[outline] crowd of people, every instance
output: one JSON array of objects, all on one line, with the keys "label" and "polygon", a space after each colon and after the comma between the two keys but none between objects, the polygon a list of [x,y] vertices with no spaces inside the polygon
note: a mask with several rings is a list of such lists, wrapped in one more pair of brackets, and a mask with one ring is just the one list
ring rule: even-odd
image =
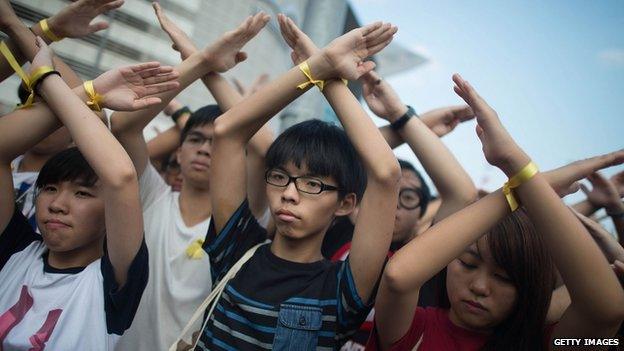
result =
[{"label": "crowd of people", "polygon": [[[452,78],[454,92],[466,103],[417,114],[375,70],[371,57],[389,45],[398,29],[390,23],[377,22],[352,30],[320,48],[283,13],[276,18],[285,43],[292,49],[293,68],[270,80],[264,75],[248,87],[231,83],[221,75],[247,59],[243,48],[272,20],[264,13],[255,14],[202,50],[154,3],[155,15],[182,59],[175,67],[149,62],[113,69],[85,82],[47,46],[56,41],[79,38],[107,28],[106,22],[91,23],[96,16],[124,5],[122,0],[79,0],[29,28],[17,17],[8,0],[0,0],[0,30],[9,37],[0,46],[0,80],[17,73],[23,80],[19,90],[20,106],[0,118],[0,350],[410,350],[550,350],[565,345],[557,340],[590,340],[596,349],[618,348],[624,317],[624,170],[607,179],[600,171],[624,163],[624,149],[588,158],[548,171],[541,170],[507,132],[496,112],[467,80],[456,73]],[[479,190],[441,138],[472,119],[487,162],[501,171],[510,179],[494,192]],[[319,89],[340,121],[340,126],[314,119],[296,124],[276,136],[267,122],[309,89]],[[196,80],[201,80],[217,103],[192,111],[175,97]],[[162,111],[173,120],[174,126],[146,143],[142,129]],[[406,143],[436,188],[432,190],[413,163],[395,158],[392,149]],[[363,85],[363,97],[371,112],[390,123],[378,129],[347,85],[356,79]],[[604,208],[617,232],[615,237],[591,217]],[[561,198],[582,189],[586,200],[567,207]]]}]

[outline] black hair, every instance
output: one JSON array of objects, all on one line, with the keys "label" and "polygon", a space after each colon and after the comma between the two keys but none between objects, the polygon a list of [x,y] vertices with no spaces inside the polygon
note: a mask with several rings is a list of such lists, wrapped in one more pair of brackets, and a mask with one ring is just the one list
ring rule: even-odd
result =
[{"label": "black hair", "polygon": [[429,203],[432,199],[431,191],[429,187],[420,173],[413,165],[413,164],[405,160],[399,159],[398,160],[401,169],[410,171],[414,173],[421,183],[420,192],[421,199],[420,200],[420,209],[421,209],[419,218],[422,218],[426,211]]},{"label": "black hair", "polygon": [[356,151],[343,130],[335,125],[316,119],[312,119],[294,125],[285,130],[272,144],[266,154],[266,170],[274,168],[283,167],[290,162],[300,168],[304,163],[310,173],[319,176],[331,176],[337,181],[339,190],[338,194],[341,199],[349,193],[355,193],[358,200],[360,200],[366,186],[366,173]]},{"label": "black hair", "polygon": [[214,122],[214,120],[222,114],[222,112],[218,106],[214,104],[204,106],[197,110],[192,113],[181,132],[180,139],[180,143],[181,145],[189,132],[193,129]]},{"label": "black hair", "polygon": [[76,147],[71,147],[60,152],[51,157],[44,165],[39,173],[36,183],[36,188],[40,189],[49,184],[54,184],[66,181],[76,182],[89,187],[94,185],[99,179],[97,175],[80,152]]}]

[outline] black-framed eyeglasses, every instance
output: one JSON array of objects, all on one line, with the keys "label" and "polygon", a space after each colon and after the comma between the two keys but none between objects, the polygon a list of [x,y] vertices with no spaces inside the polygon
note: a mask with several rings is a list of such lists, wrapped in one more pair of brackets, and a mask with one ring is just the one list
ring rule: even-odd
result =
[{"label": "black-framed eyeglasses", "polygon": [[419,208],[421,202],[422,196],[422,190],[418,188],[405,188],[400,190],[399,197],[398,201],[400,206],[407,210],[413,210]]},{"label": "black-framed eyeglasses", "polygon": [[280,187],[286,187],[292,182],[294,182],[296,189],[301,192],[311,194],[319,194],[324,191],[335,191],[340,189],[338,187],[326,184],[316,178],[308,176],[304,176],[294,177],[279,169],[270,169],[265,174],[265,180],[267,184]]}]

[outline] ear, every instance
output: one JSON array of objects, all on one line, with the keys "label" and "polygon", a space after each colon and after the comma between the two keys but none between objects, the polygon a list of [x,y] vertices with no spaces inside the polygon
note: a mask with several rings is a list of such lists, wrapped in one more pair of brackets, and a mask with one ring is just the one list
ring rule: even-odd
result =
[{"label": "ear", "polygon": [[181,146],[179,146],[176,150],[176,163],[177,161],[178,165],[181,165],[181,159],[180,161],[181,153]]},{"label": "ear", "polygon": [[337,209],[334,213],[335,216],[343,216],[348,215],[353,212],[356,206],[357,202],[355,193],[348,193],[343,199],[339,200],[339,205]]}]

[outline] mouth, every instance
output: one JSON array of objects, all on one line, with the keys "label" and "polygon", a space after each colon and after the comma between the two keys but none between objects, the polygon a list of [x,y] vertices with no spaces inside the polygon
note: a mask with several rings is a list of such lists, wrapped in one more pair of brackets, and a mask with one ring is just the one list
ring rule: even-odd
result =
[{"label": "mouth", "polygon": [[487,312],[487,309],[481,304],[477,302],[468,300],[462,300],[462,302],[470,312],[480,314]]},{"label": "mouth", "polygon": [[43,222],[47,229],[61,229],[70,227],[71,226],[66,223],[56,219],[50,219]]},{"label": "mouth", "polygon": [[289,211],[284,209],[280,209],[275,213],[278,219],[284,222],[290,223],[295,221],[296,220],[300,218],[293,213]]},{"label": "mouth", "polygon": [[196,161],[192,161],[194,162],[191,162],[191,167],[197,170],[199,170],[204,171],[209,169],[209,164],[201,162]]}]

